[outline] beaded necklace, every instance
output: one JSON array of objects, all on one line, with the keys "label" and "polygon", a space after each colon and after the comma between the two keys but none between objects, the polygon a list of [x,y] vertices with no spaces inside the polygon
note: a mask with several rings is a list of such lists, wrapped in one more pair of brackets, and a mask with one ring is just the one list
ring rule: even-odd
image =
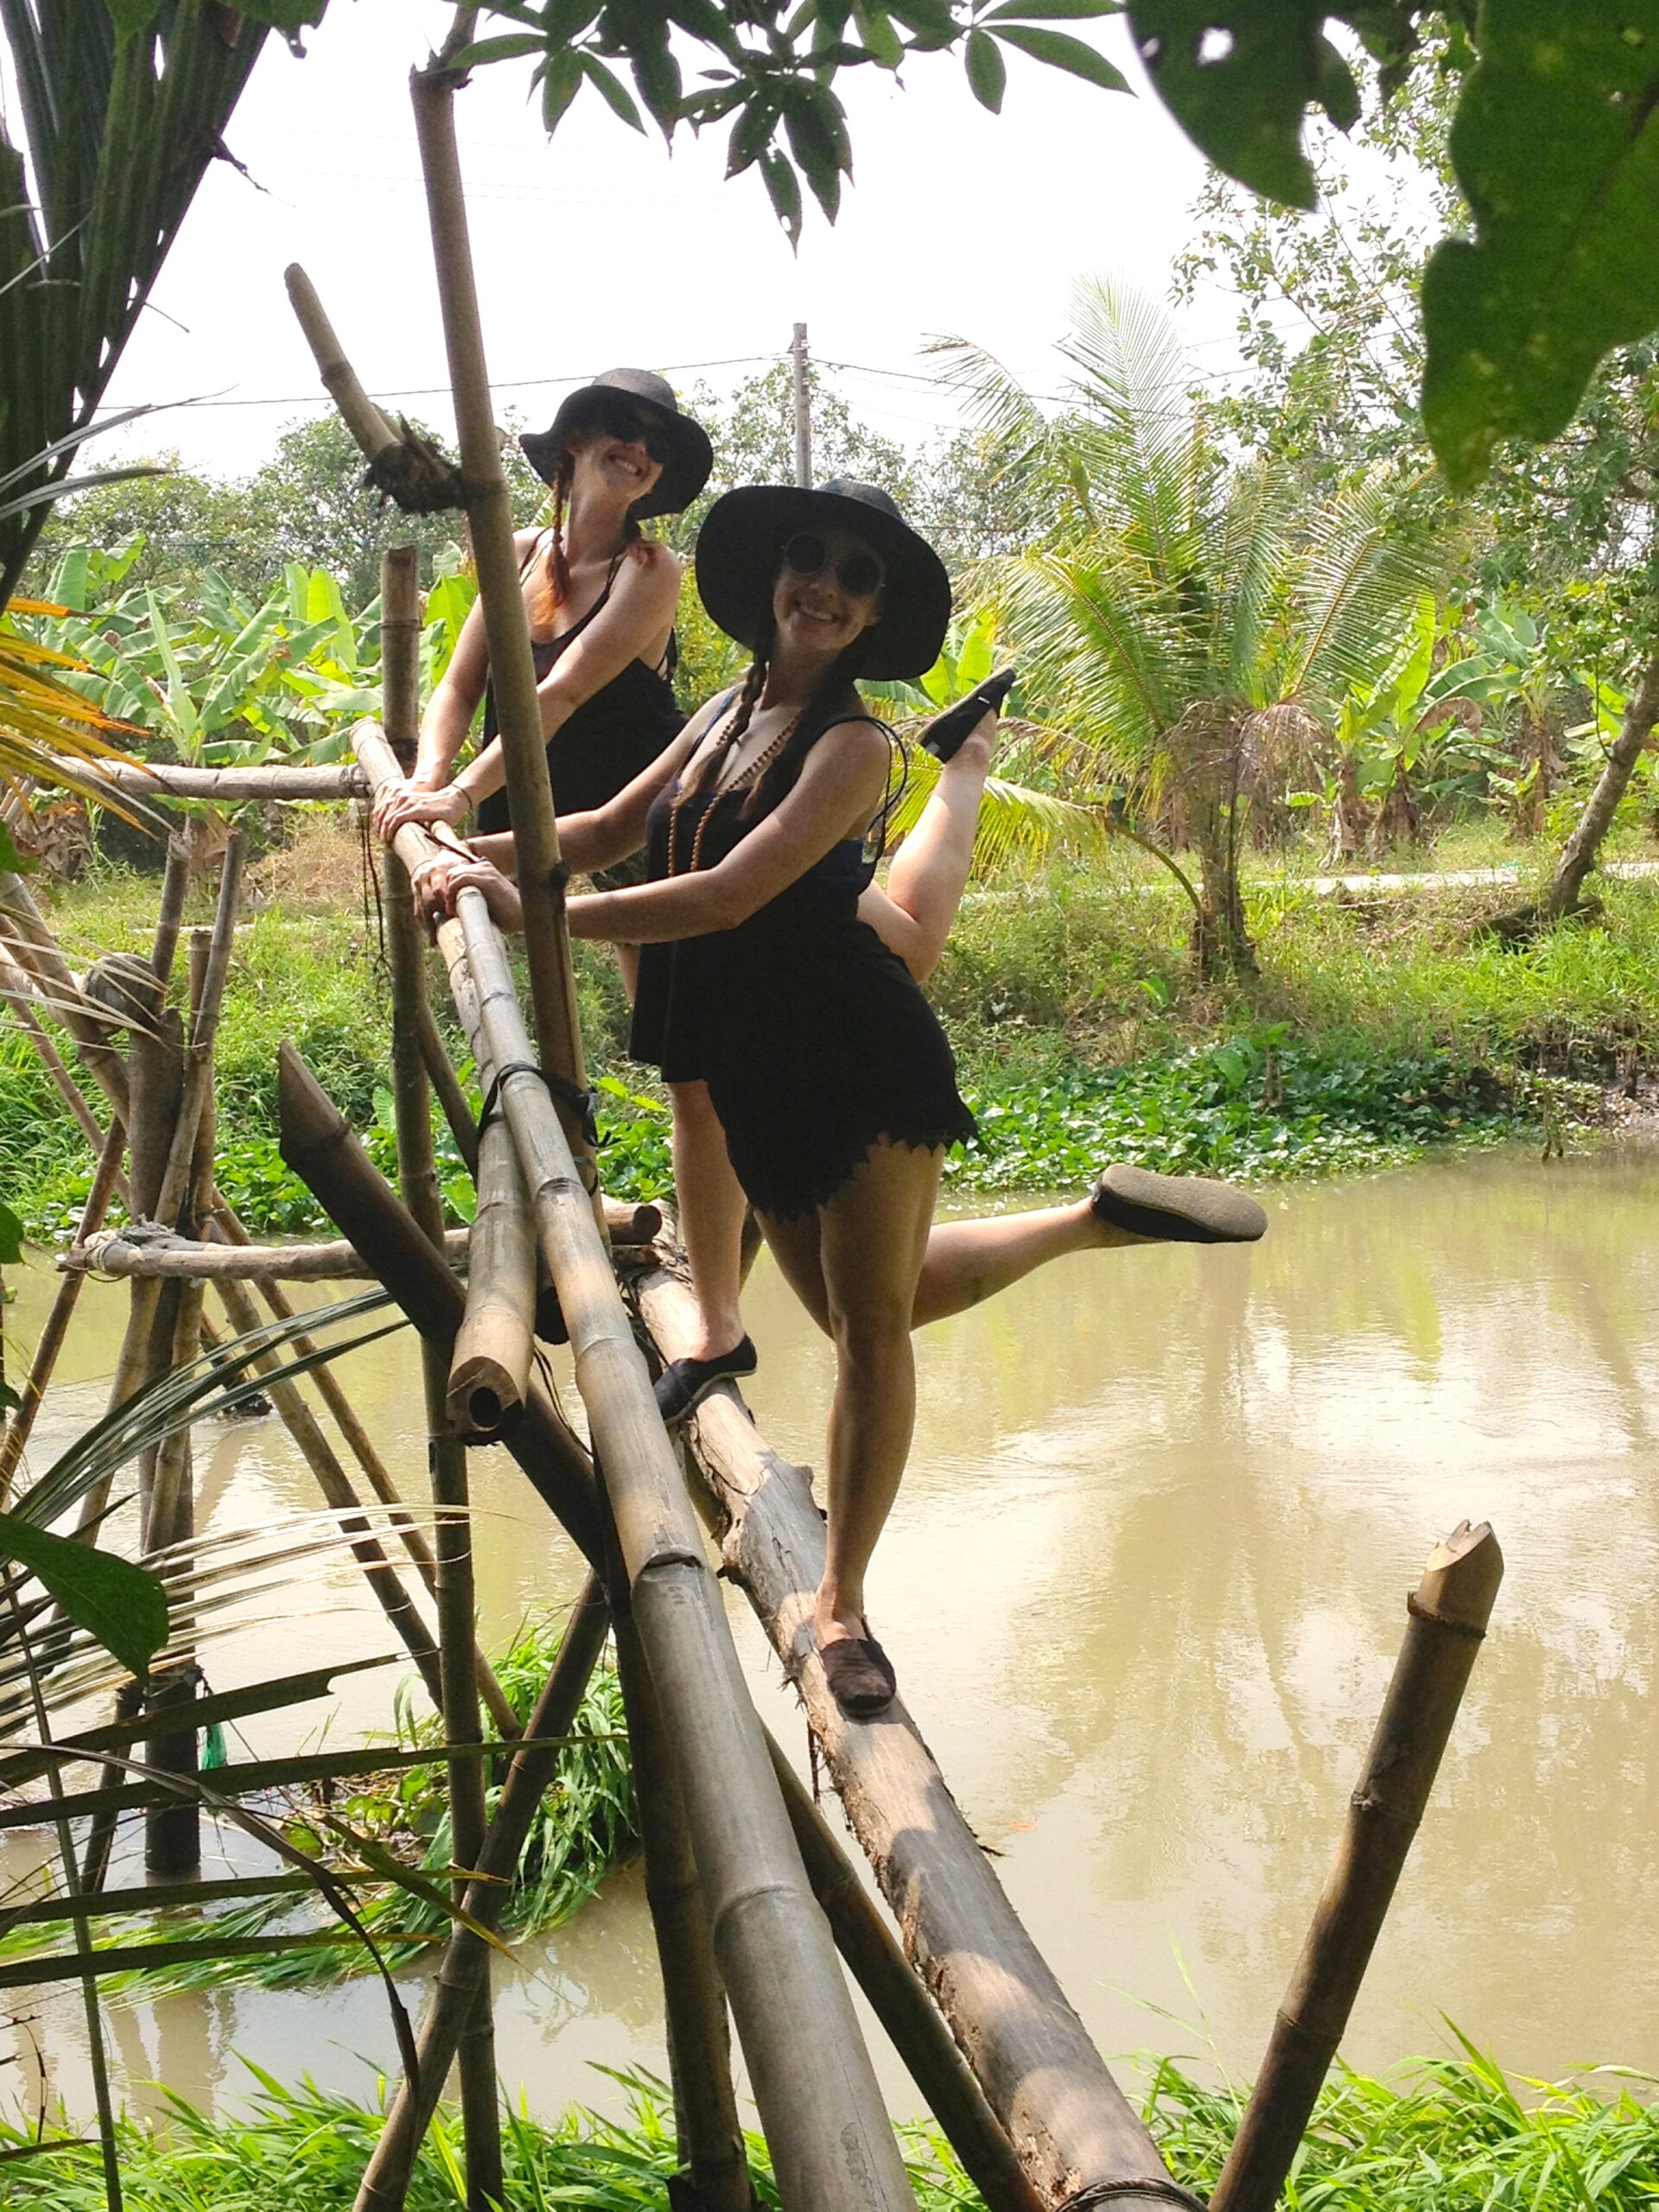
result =
[{"label": "beaded necklace", "polygon": [[672,877],[681,872],[677,864],[680,812],[692,796],[707,796],[709,801],[697,823],[692,842],[689,873],[699,872],[703,836],[718,798],[750,787],[779,754],[800,723],[799,712],[749,764],[725,783],[719,782],[720,765],[715,767],[715,780],[707,794],[682,782],[671,803],[667,855],[667,875]]}]

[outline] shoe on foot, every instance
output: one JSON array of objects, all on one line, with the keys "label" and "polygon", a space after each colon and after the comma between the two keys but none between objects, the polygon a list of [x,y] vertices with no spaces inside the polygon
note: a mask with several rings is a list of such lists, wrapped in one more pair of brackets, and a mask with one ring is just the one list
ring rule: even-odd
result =
[{"label": "shoe on foot", "polygon": [[680,1358],[669,1363],[655,1381],[654,1392],[658,1410],[665,1424],[672,1427],[683,1421],[708,1394],[722,1381],[753,1375],[758,1365],[758,1355],[747,1333],[732,1351],[709,1359]]},{"label": "shoe on foot", "polygon": [[896,1694],[896,1676],[881,1644],[868,1635],[868,1630],[863,1637],[849,1637],[818,1647],[827,1686],[842,1712],[850,1719],[865,1719],[875,1717],[891,1704]]},{"label": "shoe on foot", "polygon": [[1256,1241],[1264,1234],[1268,1219],[1261,1205],[1248,1195],[1218,1181],[1196,1177],[1168,1177],[1122,1164],[1104,1170],[1090,1197],[1090,1208],[1098,1220],[1138,1236],[1158,1240],[1213,1243]]}]

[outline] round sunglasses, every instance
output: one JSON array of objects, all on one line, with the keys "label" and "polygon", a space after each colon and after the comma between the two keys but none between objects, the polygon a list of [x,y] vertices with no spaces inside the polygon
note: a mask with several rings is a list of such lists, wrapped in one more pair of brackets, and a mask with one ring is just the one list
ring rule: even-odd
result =
[{"label": "round sunglasses", "polygon": [[[872,597],[882,588],[886,572],[875,554],[859,547],[842,556],[832,567],[840,588],[850,597]],[[791,573],[802,577],[817,575],[831,565],[825,540],[809,531],[801,531],[791,537],[783,547],[783,563]]]}]

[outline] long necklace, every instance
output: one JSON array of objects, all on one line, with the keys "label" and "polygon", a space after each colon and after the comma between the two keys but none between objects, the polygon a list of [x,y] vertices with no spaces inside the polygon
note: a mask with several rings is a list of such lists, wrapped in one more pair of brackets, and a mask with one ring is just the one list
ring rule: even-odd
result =
[{"label": "long necklace", "polygon": [[[681,872],[677,863],[680,814],[692,796],[705,796],[708,801],[697,823],[692,842],[689,873],[699,872],[703,836],[717,802],[728,795],[751,787],[779,754],[800,723],[799,712],[753,760],[725,784],[716,783],[705,793],[681,783],[670,805],[667,874],[671,877]],[[718,777],[720,771],[717,764],[714,773]]]}]

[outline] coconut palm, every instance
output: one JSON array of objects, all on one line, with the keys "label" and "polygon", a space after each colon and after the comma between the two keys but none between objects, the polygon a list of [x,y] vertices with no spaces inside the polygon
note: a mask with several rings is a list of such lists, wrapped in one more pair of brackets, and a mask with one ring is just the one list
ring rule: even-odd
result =
[{"label": "coconut palm", "polygon": [[1256,968],[1238,877],[1246,810],[1295,751],[1316,747],[1349,692],[1376,679],[1438,566],[1434,546],[1400,521],[1400,485],[1385,473],[1369,476],[1313,512],[1303,511],[1288,471],[1232,461],[1211,434],[1189,368],[1166,316],[1135,294],[1096,279],[1077,288],[1071,331],[1060,348],[1073,367],[1061,412],[1050,417],[992,358],[959,340],[938,349],[998,445],[1010,494],[1044,524],[1028,551],[983,564],[971,586],[995,606],[1032,698],[1044,702],[1042,754],[1066,797],[1116,794],[1120,813],[1158,822],[1198,855],[1194,940],[1200,969],[1249,976]]}]

